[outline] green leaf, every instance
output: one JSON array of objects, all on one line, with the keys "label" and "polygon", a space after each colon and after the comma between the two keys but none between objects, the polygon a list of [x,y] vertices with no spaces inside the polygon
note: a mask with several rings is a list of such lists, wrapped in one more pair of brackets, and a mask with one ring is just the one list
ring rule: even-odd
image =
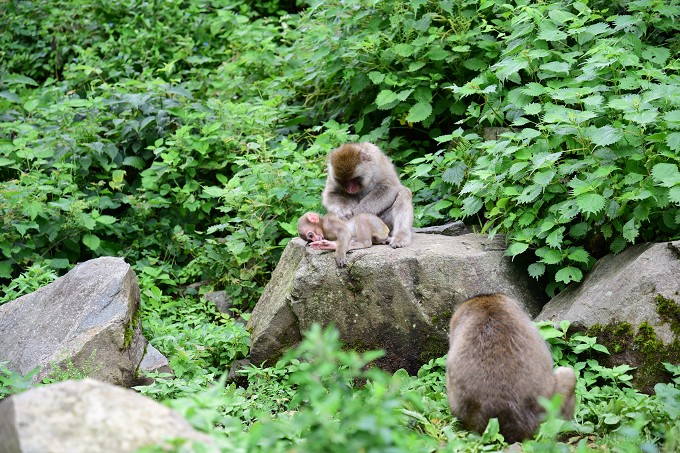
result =
[{"label": "green leaf", "polygon": [[491,68],[494,70],[497,77],[500,81],[504,81],[509,77],[528,67],[528,61],[511,58],[507,58],[496,64]]},{"label": "green leaf", "polygon": [[92,234],[85,234],[82,239],[83,244],[84,244],[89,248],[94,251],[96,251],[100,246],[101,241],[100,240],[96,235]]},{"label": "green leaf", "polygon": [[586,136],[590,138],[593,143],[597,146],[607,146],[615,143],[619,141],[623,136],[622,132],[618,129],[615,128],[610,125],[607,125],[602,127],[589,127],[586,131]]},{"label": "green leaf", "polygon": [[563,256],[561,251],[556,249],[550,249],[541,257],[541,262],[549,265],[558,264],[563,260]]},{"label": "green leaf", "polygon": [[594,193],[586,193],[576,197],[576,201],[579,208],[582,212],[587,213],[595,214],[603,209],[605,204],[606,199],[601,195]]},{"label": "green leaf", "polygon": [[573,261],[586,264],[590,261],[590,256],[588,252],[582,248],[579,248],[574,251],[567,256],[567,258]]},{"label": "green leaf", "polygon": [[543,275],[544,275],[546,268],[546,266],[542,263],[537,262],[532,264],[528,266],[528,272],[530,276],[536,279],[537,279]]},{"label": "green leaf", "polygon": [[575,267],[569,266],[559,270],[555,276],[555,280],[562,283],[567,284],[571,282],[580,282],[583,277],[582,271]]},{"label": "green leaf", "polygon": [[652,178],[656,184],[665,187],[672,187],[680,184],[680,173],[676,164],[666,163],[660,163],[653,166],[651,172]]},{"label": "green leaf", "polygon": [[400,43],[395,46],[392,47],[392,51],[396,54],[402,57],[408,57],[412,55],[414,51],[414,47],[412,45],[404,43]]},{"label": "green leaf", "polygon": [[680,132],[674,132],[669,134],[668,134],[666,138],[666,143],[672,151],[680,151]]},{"label": "green leaf", "polygon": [[109,215],[103,215],[99,216],[94,219],[99,223],[107,225],[110,225],[116,222],[118,220],[114,217]]},{"label": "green leaf", "polygon": [[391,90],[383,90],[377,95],[376,102],[378,108],[383,109],[389,108],[389,104],[398,101],[397,94]]},{"label": "green leaf", "polygon": [[678,204],[680,204],[680,184],[679,186],[675,186],[669,189],[668,195],[671,202]]},{"label": "green leaf", "polygon": [[568,73],[570,66],[567,62],[550,62],[540,66],[539,69],[556,73]]},{"label": "green leaf", "polygon": [[507,249],[505,253],[506,256],[514,257],[524,252],[528,249],[529,245],[529,244],[518,242],[513,242]]},{"label": "green leaf", "polygon": [[560,249],[563,243],[563,234],[566,229],[565,227],[560,227],[548,235],[546,239],[546,244],[555,249]]},{"label": "green leaf", "polygon": [[538,103],[533,103],[526,105],[524,108],[525,113],[529,115],[535,115],[541,112],[542,108],[542,105]]},{"label": "green leaf", "polygon": [[442,60],[446,58],[450,55],[448,51],[444,50],[441,46],[436,46],[432,48],[431,48],[427,55],[430,60],[437,61]]},{"label": "green leaf", "polygon": [[428,102],[418,102],[410,108],[409,112],[405,120],[411,123],[422,122],[430,116],[432,112],[432,105]]},{"label": "green leaf", "polygon": [[383,82],[385,75],[377,71],[370,71],[368,74],[369,79],[375,84],[377,85]]},{"label": "green leaf", "polygon": [[622,235],[628,242],[633,243],[635,239],[639,234],[638,227],[635,222],[635,219],[630,219],[623,227]]},{"label": "green leaf", "polygon": [[656,121],[658,116],[658,110],[656,108],[645,110],[638,112],[625,113],[624,118],[628,120],[636,123],[642,125],[646,125],[652,123]]}]

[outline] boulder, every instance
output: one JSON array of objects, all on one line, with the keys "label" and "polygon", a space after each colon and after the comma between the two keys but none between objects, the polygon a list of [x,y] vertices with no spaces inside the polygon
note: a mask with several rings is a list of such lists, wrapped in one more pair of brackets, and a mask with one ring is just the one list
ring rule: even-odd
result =
[{"label": "boulder", "polygon": [[469,233],[465,224],[461,221],[454,221],[456,222],[451,222],[441,225],[432,226],[428,227],[414,228],[414,233],[433,234],[440,234],[450,236],[455,236]]},{"label": "boulder", "polygon": [[170,367],[168,359],[162,354],[152,345],[148,342],[142,361],[139,366],[137,379],[135,383],[138,385],[148,385],[154,383],[154,378],[146,377],[146,373],[164,373],[173,374],[172,370]]},{"label": "boulder", "polygon": [[32,389],[24,393],[15,395],[0,402],[0,453],[40,452],[45,453],[86,453],[133,452],[146,445],[157,444],[168,438],[180,438],[210,443],[210,437],[194,430],[184,419],[167,407],[133,391],[90,379],[79,381],[68,381]]},{"label": "boulder", "polygon": [[536,320],[560,321],[564,319],[568,320],[577,327],[581,326],[587,328],[597,325],[608,325],[628,323],[636,330],[645,322],[654,328],[657,337],[666,344],[670,344],[677,338],[672,331],[670,322],[673,315],[666,316],[660,308],[660,302],[673,305],[678,311],[680,298],[680,260],[680,241],[663,243],[646,243],[633,246],[616,255],[609,255],[599,260],[581,284],[572,284],[546,304]]},{"label": "boulder", "polygon": [[403,368],[412,373],[429,360],[445,354],[448,348],[448,323],[453,312],[465,299],[481,293],[503,292],[517,299],[531,316],[536,316],[545,301],[542,287],[527,275],[526,264],[506,258],[504,238],[499,236],[492,240],[480,235],[445,236],[436,234],[414,234],[412,245],[397,250],[384,245],[349,252],[347,268],[337,268],[332,254],[311,250],[302,239],[295,238],[289,242],[271,279],[253,311],[247,326],[251,332],[251,360],[253,364],[273,363],[286,349],[300,341],[302,334],[314,323],[336,325],[346,346],[361,350],[383,349],[387,354],[376,363],[388,372]]},{"label": "boulder", "polygon": [[33,378],[38,381],[51,373],[53,366],[62,367],[70,365],[80,369],[87,368],[89,376],[104,381],[125,386],[133,385],[136,370],[142,359],[147,342],[142,333],[141,322],[138,312],[140,304],[140,293],[135,274],[122,258],[102,257],[79,264],[64,276],[43,288],[0,306],[0,361],[8,361],[7,367],[24,375],[39,365],[42,371]]}]

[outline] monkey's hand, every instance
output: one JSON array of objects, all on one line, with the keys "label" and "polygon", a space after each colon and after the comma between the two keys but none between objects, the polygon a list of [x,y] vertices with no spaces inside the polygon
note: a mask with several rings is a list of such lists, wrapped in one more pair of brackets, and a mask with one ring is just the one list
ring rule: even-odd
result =
[{"label": "monkey's hand", "polygon": [[336,242],[323,239],[323,240],[311,242],[309,244],[310,247],[315,250],[336,250],[337,246]]}]

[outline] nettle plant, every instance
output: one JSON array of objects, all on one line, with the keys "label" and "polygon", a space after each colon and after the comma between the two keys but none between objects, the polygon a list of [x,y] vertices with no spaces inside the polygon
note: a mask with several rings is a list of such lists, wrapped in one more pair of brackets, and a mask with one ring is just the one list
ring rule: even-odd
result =
[{"label": "nettle plant", "polygon": [[680,6],[659,6],[652,2],[632,2],[615,15],[589,9],[584,3],[531,5],[520,1],[504,23],[503,52],[499,61],[465,84],[449,86],[454,95],[468,104],[464,119],[459,122],[467,126],[500,126],[507,129],[496,140],[484,141],[476,134],[461,129],[437,139],[448,148],[427,158],[415,159],[420,173],[434,173],[444,165],[448,171],[431,185],[445,195],[429,205],[431,211],[458,218],[477,216],[485,233],[508,233],[508,255],[514,257],[532,249],[538,260],[528,268],[534,278],[548,274],[554,279],[547,289],[550,294],[574,281],[578,282],[597,259],[610,251],[616,253],[637,241],[675,238],[680,230],[680,170],[680,80],[677,53],[680,40],[673,34],[679,26],[672,19],[680,13]]}]

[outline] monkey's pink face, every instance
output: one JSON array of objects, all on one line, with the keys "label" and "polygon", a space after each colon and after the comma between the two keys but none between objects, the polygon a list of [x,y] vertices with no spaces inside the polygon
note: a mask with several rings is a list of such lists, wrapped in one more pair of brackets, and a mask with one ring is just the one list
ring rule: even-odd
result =
[{"label": "monkey's pink face", "polygon": [[299,231],[299,233],[301,238],[307,240],[305,241],[311,242],[322,241],[324,238],[322,230],[313,228],[309,228]]},{"label": "monkey's pink face", "polygon": [[361,190],[362,186],[361,182],[361,177],[357,177],[350,179],[345,185],[345,189],[348,193],[353,194],[355,194]]}]

